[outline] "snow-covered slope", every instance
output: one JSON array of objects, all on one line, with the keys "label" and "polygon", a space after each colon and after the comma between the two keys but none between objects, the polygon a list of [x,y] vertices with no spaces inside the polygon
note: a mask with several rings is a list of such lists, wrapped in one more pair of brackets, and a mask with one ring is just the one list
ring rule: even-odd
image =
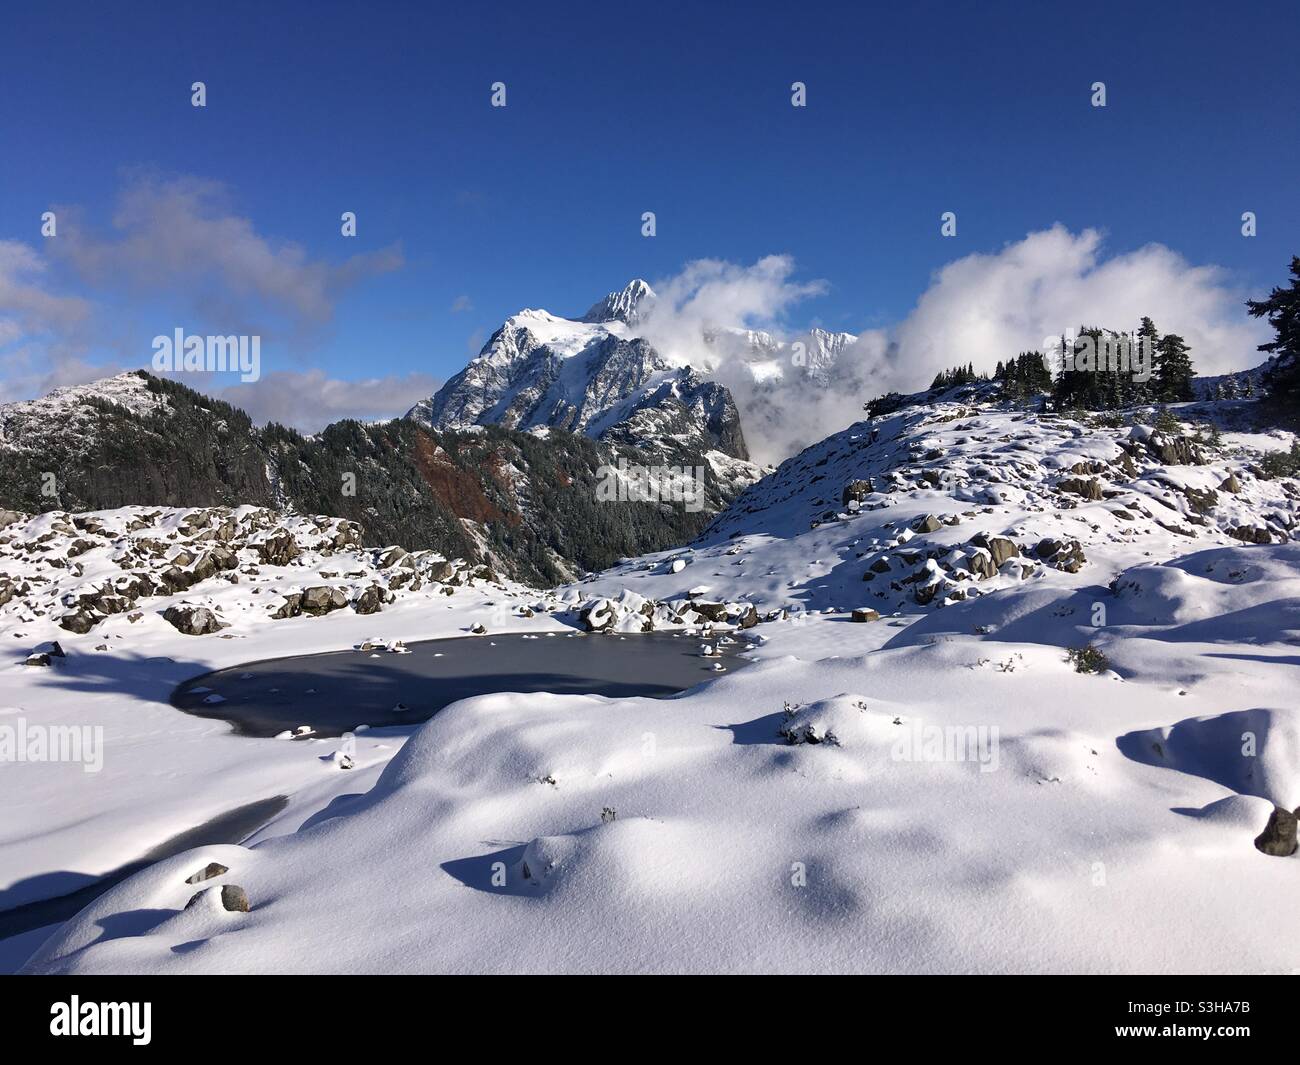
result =
[{"label": "snow-covered slope", "polygon": [[435,396],[416,405],[407,416],[421,424],[444,430],[492,423],[520,429],[553,427],[652,448],[669,443],[744,459],[748,456],[735,404],[727,390],[686,365],[673,364],[629,330],[643,302],[654,297],[647,283],[637,280],[599,302],[580,320],[561,318],[542,310],[524,310],[508,319],[464,370],[452,377]]},{"label": "snow-covered slope", "polygon": [[[1276,932],[1300,890],[1300,858],[1263,854],[1254,844],[1275,812],[1300,805],[1299,547],[1293,536],[1297,482],[1260,477],[1259,451],[1289,447],[1290,435],[1224,436],[1220,446],[1134,428],[943,401],[854,426],[795,457],[751,490],[692,547],[629,561],[560,595],[560,601],[685,630],[682,641],[745,640],[757,664],[668,700],[496,694],[454,704],[419,729],[365,794],[318,791],[308,827],[261,833],[242,847],[202,848],[148,869],[110,891],[54,934],[28,965],[33,972],[494,971],[1288,972],[1295,969],[1294,944]],[[246,888],[252,912],[226,912],[211,897],[190,909],[187,877],[211,860],[230,867],[221,881]],[[749,604],[772,620],[740,632],[706,628],[715,603]]]},{"label": "snow-covered slope", "polygon": [[168,408],[166,397],[149,389],[146,378],[134,372],[125,372],[91,383],[57,389],[38,399],[0,404],[0,455],[15,450],[37,451],[48,446],[48,434],[79,439],[87,451],[95,446],[99,420],[89,404],[110,402],[136,418],[149,413],[165,412]]},{"label": "snow-covered slope", "polygon": [[[643,557],[608,572],[595,583],[601,589],[623,584],[656,600],[684,595],[695,585],[708,585],[710,596],[751,601],[761,609],[820,610],[868,605],[884,613],[919,606],[947,606],[998,589],[1058,582],[1104,584],[1127,566],[1174,557],[1206,546],[1288,541],[1296,524],[1297,491],[1293,480],[1264,480],[1257,462],[1262,450],[1287,450],[1292,434],[1224,434],[1219,449],[1186,435],[1158,434],[1140,424],[1108,429],[1099,418],[1085,421],[943,400],[852,426],[795,456],[740,496],[691,548]],[[687,563],[674,573],[673,560]]]}]

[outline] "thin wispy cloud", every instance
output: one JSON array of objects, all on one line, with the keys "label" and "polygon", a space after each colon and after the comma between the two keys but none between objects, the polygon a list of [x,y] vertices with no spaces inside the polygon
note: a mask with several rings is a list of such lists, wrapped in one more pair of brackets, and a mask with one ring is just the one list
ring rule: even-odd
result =
[{"label": "thin wispy cloud", "polygon": [[278,241],[258,232],[251,219],[234,210],[229,192],[222,184],[191,176],[171,179],[133,178],[121,193],[107,233],[95,230],[77,208],[62,208],[59,239],[51,243],[51,252],[72,267],[83,280],[100,288],[171,295],[193,312],[211,316],[215,305],[249,323],[261,317],[286,318],[294,328],[308,329],[331,321],[339,295],[362,279],[401,268],[404,259],[398,246],[350,256],[337,263],[314,257],[293,241]]}]

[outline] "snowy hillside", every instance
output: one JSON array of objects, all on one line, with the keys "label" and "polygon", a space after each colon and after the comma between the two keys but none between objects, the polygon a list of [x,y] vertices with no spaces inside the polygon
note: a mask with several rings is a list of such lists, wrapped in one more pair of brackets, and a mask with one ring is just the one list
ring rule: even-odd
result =
[{"label": "snowy hillside", "polygon": [[[54,933],[28,964],[32,972],[485,971],[1290,972],[1295,946],[1260,915],[1287,913],[1300,886],[1300,861],[1269,835],[1300,802],[1299,554],[1293,531],[1300,486],[1264,476],[1261,453],[1290,447],[1290,434],[1195,436],[977,406],[958,395],[840,432],[791,460],[746,492],[695,545],[628,561],[549,600],[555,614],[505,618],[505,627],[575,624],[626,634],[648,627],[681,631],[683,641],[742,640],[755,664],[669,699],[497,694],[459,702],[418,728],[398,753],[368,749],[365,779],[323,776],[296,800],[293,813],[241,846],[203,848],[162,862],[115,887]],[[189,909],[191,873],[216,860],[251,899],[250,912],[228,912],[213,891]],[[168,638],[209,646],[221,635]],[[333,617],[262,626],[332,624]]]},{"label": "snowy hillside", "polygon": [[[710,517],[761,475],[758,467],[706,446],[697,450],[692,425],[709,421],[709,411],[685,406],[668,395],[652,409],[619,408],[626,420],[600,440],[547,429],[531,432],[473,426],[462,432],[434,431],[401,418],[379,423],[338,422],[309,437],[275,425],[256,427],[244,411],[168,379],[135,370],[33,400],[0,405],[0,511],[96,510],[134,504],[172,507],[257,506],[346,518],[360,525],[368,547],[396,543],[483,562],[508,577],[548,585],[609,564],[621,555],[680,543],[700,533]],[[700,507],[692,513],[643,501],[615,509],[598,502],[597,487],[608,469],[624,463],[639,467],[662,464],[704,469]],[[654,438],[653,450],[638,447],[631,438],[643,433]],[[662,381],[655,392],[673,393],[680,380]]]},{"label": "snowy hillside", "polygon": [[56,389],[46,396],[32,400],[0,404],[0,453],[21,449],[32,451],[48,447],[51,435],[67,436],[79,439],[86,451],[94,447],[99,423],[93,404],[112,404],[137,417],[168,411],[167,397],[149,389],[146,378],[137,373],[123,373],[91,383]]}]

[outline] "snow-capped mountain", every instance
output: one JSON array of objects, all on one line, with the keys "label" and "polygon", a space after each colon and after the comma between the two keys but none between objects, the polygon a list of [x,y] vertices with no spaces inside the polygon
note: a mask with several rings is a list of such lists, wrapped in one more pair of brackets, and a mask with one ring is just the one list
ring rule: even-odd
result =
[{"label": "snow-capped mountain", "polygon": [[609,294],[592,306],[580,320],[585,323],[599,324],[617,321],[630,325],[638,324],[643,315],[643,305],[647,308],[652,305],[656,297],[650,285],[642,279],[635,279],[620,291]]},{"label": "snow-capped mountain", "polygon": [[579,319],[562,318],[543,310],[524,310],[508,319],[464,370],[452,377],[434,396],[416,405],[406,417],[433,429],[457,429],[492,424],[523,430],[551,427],[655,449],[670,443],[720,452],[737,460],[749,457],[737,410],[729,391],[690,366],[672,362],[630,329],[655,293],[640,279],[605,297]]}]

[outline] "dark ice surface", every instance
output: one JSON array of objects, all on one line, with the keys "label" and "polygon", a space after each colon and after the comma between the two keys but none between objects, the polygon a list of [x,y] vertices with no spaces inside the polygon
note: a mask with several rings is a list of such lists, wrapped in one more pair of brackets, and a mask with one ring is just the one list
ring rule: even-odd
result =
[{"label": "dark ice surface", "polygon": [[[726,637],[652,633],[617,635],[579,634],[478,636],[425,641],[409,644],[410,654],[352,650],[255,662],[199,676],[177,687],[171,704],[187,713],[229,721],[241,735],[272,736],[307,725],[315,736],[337,736],[362,724],[379,727],[422,722],[450,703],[470,696],[502,692],[542,692],[596,694],[612,697],[668,697],[719,675],[714,666],[720,662],[728,673],[749,664],[737,656],[749,643],[743,632]],[[720,657],[701,657],[702,645],[717,649]]]}]

